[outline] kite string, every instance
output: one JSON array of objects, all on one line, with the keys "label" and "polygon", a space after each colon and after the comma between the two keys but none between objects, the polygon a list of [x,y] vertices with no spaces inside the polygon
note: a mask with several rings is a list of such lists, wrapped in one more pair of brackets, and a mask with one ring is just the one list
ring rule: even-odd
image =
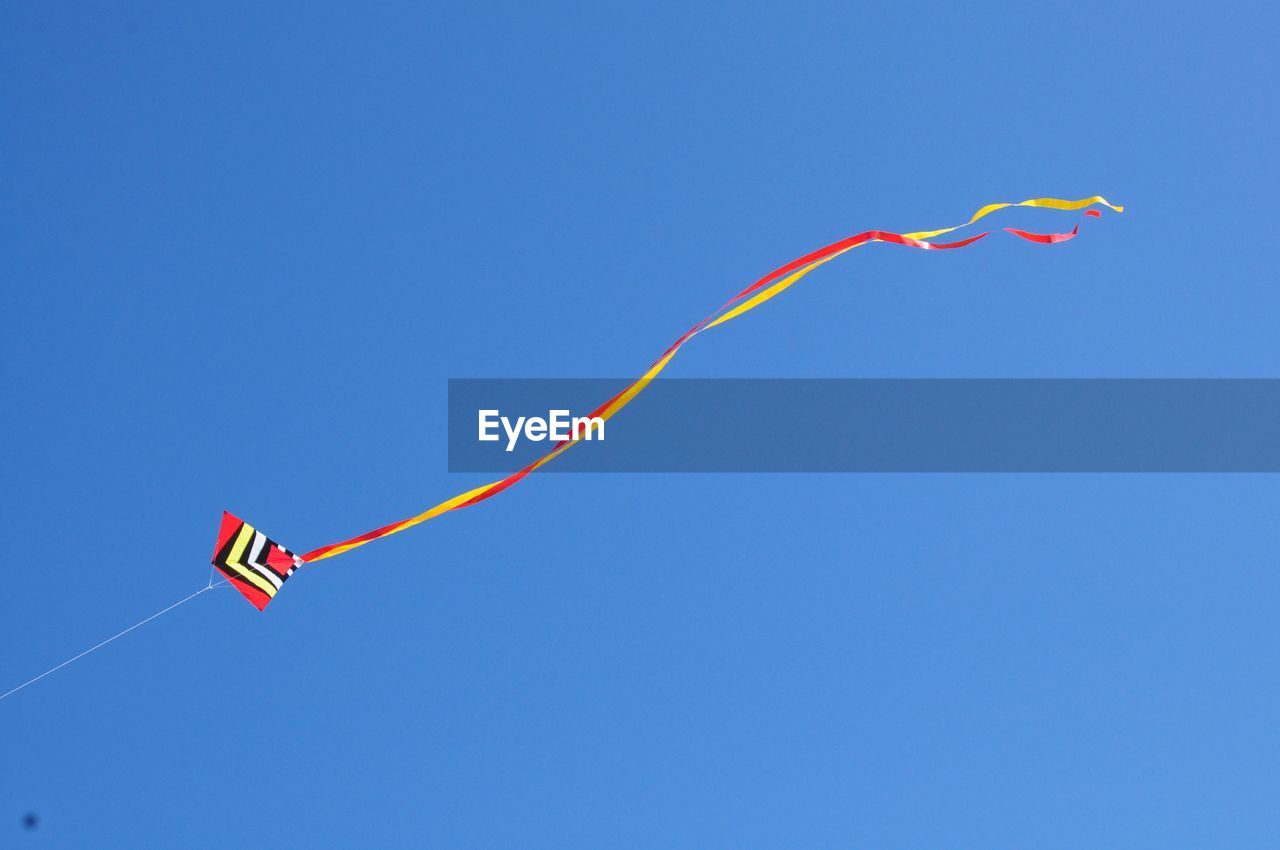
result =
[{"label": "kite string", "polygon": [[29,680],[21,684],[0,696],[0,701],[47,676],[108,644],[177,607],[206,592],[224,584],[211,584],[151,615],[118,633]]}]

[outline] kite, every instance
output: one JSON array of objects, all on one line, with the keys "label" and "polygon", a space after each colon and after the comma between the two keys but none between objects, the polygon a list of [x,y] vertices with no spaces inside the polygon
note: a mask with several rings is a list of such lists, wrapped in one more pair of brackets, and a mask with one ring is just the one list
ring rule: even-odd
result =
[{"label": "kite", "polygon": [[[262,612],[299,567],[336,556],[386,536],[396,534],[448,512],[475,505],[497,495],[562,454],[587,435],[580,433],[558,443],[540,458],[501,479],[454,496],[414,516],[296,555],[238,517],[224,511],[212,559],[213,566],[226,578],[224,582],[210,584],[1,695],[2,700],[215,587],[233,586],[257,609]],[[627,405],[649,385],[693,337],[743,315],[785,291],[818,268],[857,247],[878,242],[931,251],[966,248],[989,235],[989,231],[950,242],[933,242],[935,238],[968,227],[998,210],[1011,207],[1033,207],[1064,211],[1083,211],[1084,217],[1101,218],[1100,205],[1121,214],[1124,208],[1098,196],[1074,200],[1043,198],[985,205],[962,224],[939,229],[901,234],[873,229],[836,241],[776,268],[733,296],[721,307],[678,337],[641,375],[585,418],[606,421]],[[1069,232],[1040,234],[1008,227],[1004,231],[1035,244],[1051,245],[1067,241],[1079,234],[1079,223]]]},{"label": "kite", "polygon": [[258,610],[263,610],[303,560],[282,547],[243,521],[224,511],[212,563],[226,578],[230,584],[242,593]]},{"label": "kite", "polygon": [[[571,448],[586,435],[578,434],[558,443],[539,459],[497,481],[461,493],[411,517],[317,548],[297,557],[243,521],[225,511],[213,560],[214,565],[260,612],[272,600],[285,581],[300,566],[340,555],[380,538],[395,534],[451,511],[469,507],[497,495]],[[632,383],[586,416],[606,422],[647,387],[692,337],[732,320],[770,300],[824,264],[859,246],[879,242],[925,250],[952,250],[970,246],[989,235],[989,231],[952,242],[927,241],[973,224],[995,211],[1009,207],[1036,207],[1067,211],[1085,210],[1084,216],[1098,218],[1102,214],[1093,206],[1102,205],[1120,214],[1124,209],[1097,195],[1077,200],[1039,198],[1013,203],[999,203],[983,206],[966,223],[941,229],[900,234],[879,230],[865,231],[830,244],[774,269],[729,299],[724,305],[681,335]],[[1004,231],[1035,244],[1056,244],[1070,240],[1079,234],[1079,223],[1069,232],[1041,234],[1007,227]]]}]

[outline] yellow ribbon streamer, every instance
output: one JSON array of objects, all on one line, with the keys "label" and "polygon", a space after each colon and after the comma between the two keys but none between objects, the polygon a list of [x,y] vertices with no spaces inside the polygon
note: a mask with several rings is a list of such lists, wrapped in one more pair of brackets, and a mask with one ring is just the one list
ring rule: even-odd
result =
[{"label": "yellow ribbon streamer", "polygon": [[[734,306],[675,346],[656,362],[629,387],[597,413],[604,420],[611,418],[639,394],[663,371],[683,345],[699,333],[741,316],[780,294],[826,263],[865,243],[860,243],[822,258],[793,272]],[[310,563],[338,555],[377,539],[402,531],[455,509],[521,473],[514,473],[497,481],[474,488],[440,503],[420,514],[359,537],[319,549],[303,558]],[[903,234],[908,239],[925,240],[964,228],[998,210],[1010,207],[1034,207],[1068,211],[1080,210],[1095,204],[1104,205],[1118,213],[1124,212],[1123,206],[1112,204],[1099,195],[1077,200],[1039,198],[1016,202],[994,203],[983,206],[965,223],[947,228]],[[576,437],[558,446],[522,471],[527,474],[547,464],[577,443],[581,439]]]}]

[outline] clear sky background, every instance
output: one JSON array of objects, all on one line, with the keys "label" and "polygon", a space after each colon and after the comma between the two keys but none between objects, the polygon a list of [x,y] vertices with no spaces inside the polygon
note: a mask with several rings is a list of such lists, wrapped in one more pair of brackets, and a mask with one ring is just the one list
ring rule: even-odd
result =
[{"label": "clear sky background", "polygon": [[[0,360],[4,391],[0,691],[203,586],[220,512],[227,507],[300,552],[402,517],[487,478],[445,473],[446,378],[633,375],[685,327],[772,266],[852,231],[954,225],[986,201],[1101,193],[1129,206],[1052,250],[1003,237],[948,255],[870,246],[827,266],[763,309],[694,341],[669,374],[706,377],[1280,377],[1280,300],[1272,250],[1277,184],[1275,13],[1262,4],[1152,12],[1116,4],[543,5],[9,3],[0,15]],[[542,475],[490,502],[299,573],[262,616],[230,590],[213,591],[0,704],[0,845],[16,847],[615,847],[1136,848],[1273,846],[1280,824],[1277,525],[1280,478],[1266,475],[740,475]],[[991,223],[1066,230],[1076,216],[1020,209]]]}]

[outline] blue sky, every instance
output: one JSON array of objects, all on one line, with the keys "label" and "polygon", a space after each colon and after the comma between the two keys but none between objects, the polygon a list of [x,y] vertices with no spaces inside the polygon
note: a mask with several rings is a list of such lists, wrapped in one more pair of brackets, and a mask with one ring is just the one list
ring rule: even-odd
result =
[{"label": "blue sky", "polygon": [[[1,690],[201,587],[224,507],[299,551],[411,514],[484,478],[445,473],[448,377],[603,377],[636,373],[684,328],[769,267],[855,230],[944,227],[989,201],[1102,193],[1130,207],[1051,251],[1006,238],[939,256],[874,246],[832,263],[765,308],[694,341],[670,372],[681,377],[1277,377],[1280,299],[1269,249],[1277,185],[1273,11],[1260,4],[1153,14],[1120,4],[690,5],[165,4],[10,4],[0,16],[0,240],[5,298],[0,324],[6,594],[0,594]],[[228,846],[1093,848],[1269,847],[1279,827],[1276,477],[1263,475],[545,475],[491,502],[299,573],[263,616],[226,589],[202,597],[0,704],[0,844],[18,847]],[[1021,210],[994,223],[1060,230],[1075,218]]]}]

